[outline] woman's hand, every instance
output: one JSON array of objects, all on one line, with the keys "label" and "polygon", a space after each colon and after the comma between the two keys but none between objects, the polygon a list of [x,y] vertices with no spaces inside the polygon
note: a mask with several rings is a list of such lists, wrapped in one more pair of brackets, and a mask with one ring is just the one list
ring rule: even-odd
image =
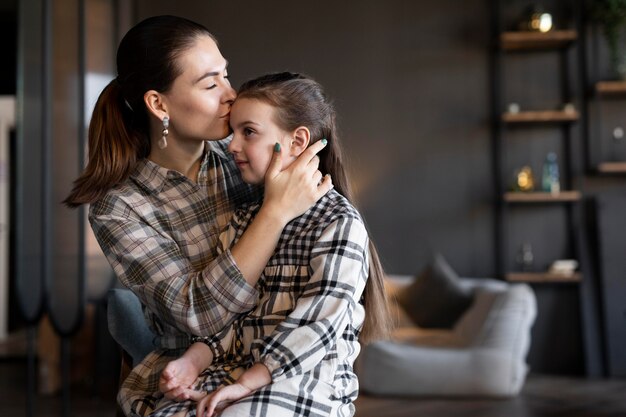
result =
[{"label": "woman's hand", "polygon": [[274,153],[272,160],[265,176],[265,190],[263,204],[252,223],[250,223],[242,236],[230,249],[233,258],[243,277],[251,286],[255,285],[273,253],[280,238],[282,231],[289,221],[304,213],[325,194],[332,188],[332,180],[328,175],[322,179],[322,175],[318,169],[319,159],[316,154],[326,145],[322,141],[318,141],[305,150],[287,169],[281,171],[282,159],[279,147]]},{"label": "woman's hand", "polygon": [[169,362],[161,374],[159,381],[159,389],[167,399],[178,402],[184,401],[190,399],[194,399],[194,391],[189,388],[194,383],[198,376],[199,372],[192,362],[185,357],[182,357],[173,361]]},{"label": "woman's hand", "polygon": [[209,395],[202,398],[197,405],[196,413],[197,417],[212,417],[216,412],[221,410],[231,403],[250,395],[253,391],[240,383],[233,383],[235,384],[221,387]]},{"label": "woman's hand", "polygon": [[275,151],[265,177],[265,196],[262,210],[268,211],[270,215],[282,220],[285,224],[305,212],[326,193],[332,188],[332,181],[329,175],[323,177],[318,169],[319,161],[317,154],[327,143],[322,140],[311,145],[286,169],[282,171],[282,158],[280,150]]}]

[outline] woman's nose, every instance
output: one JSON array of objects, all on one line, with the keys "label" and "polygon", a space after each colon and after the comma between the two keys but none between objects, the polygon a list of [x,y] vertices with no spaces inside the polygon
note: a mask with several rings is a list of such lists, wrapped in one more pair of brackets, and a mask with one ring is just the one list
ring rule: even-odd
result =
[{"label": "woman's nose", "polygon": [[237,95],[235,90],[230,86],[228,86],[225,92],[224,97],[224,102],[227,103],[232,106],[233,103]]}]

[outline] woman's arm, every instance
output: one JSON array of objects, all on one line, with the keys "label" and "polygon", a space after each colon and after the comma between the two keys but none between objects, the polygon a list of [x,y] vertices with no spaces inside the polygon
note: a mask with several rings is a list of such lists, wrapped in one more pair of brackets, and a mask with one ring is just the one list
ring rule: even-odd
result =
[{"label": "woman's arm", "polygon": [[[90,220],[96,237],[103,251],[121,283],[133,291],[144,305],[164,323],[188,334],[201,335],[215,334],[232,322],[237,315],[250,310],[257,302],[258,292],[246,282],[237,268],[229,250],[220,254],[202,270],[196,271],[186,255],[172,238],[159,232],[135,213],[129,205],[115,197],[91,207]],[[215,253],[205,255],[213,257]]]},{"label": "woman's arm", "polygon": [[197,406],[197,415],[211,417],[217,411],[231,403],[248,396],[257,390],[276,381],[309,371],[322,361],[328,351],[334,347],[353,317],[354,308],[364,289],[368,273],[367,243],[368,236],[364,226],[360,220],[352,218],[341,218],[326,228],[312,250],[310,265],[312,274],[304,294],[298,299],[295,309],[276,329],[271,335],[256,343],[252,350],[256,363],[242,374],[234,384],[222,387],[200,400]]},{"label": "woman's arm", "polygon": [[303,293],[299,296],[294,309],[282,323],[278,325],[272,334],[253,343],[251,350],[256,362],[260,362],[268,368],[273,381],[277,381],[307,372],[317,366],[335,345],[354,318],[354,313],[364,289],[369,271],[367,246],[368,235],[364,225],[360,220],[352,217],[342,217],[327,227],[313,247],[310,260],[311,276]]},{"label": "woman's arm", "polygon": [[264,199],[263,204],[258,214],[235,245],[230,249],[234,260],[244,278],[250,285],[255,285],[262,272],[274,251],[283,229],[288,222],[303,213],[332,188],[332,182],[329,176],[323,178],[318,170],[319,159],[316,154],[324,147],[323,141],[318,141],[305,150],[286,170],[281,171],[282,158],[280,151],[274,153],[273,158],[266,174]]},{"label": "woman's arm", "polygon": [[314,154],[322,147],[316,143],[285,171],[280,172],[280,156],[275,159],[268,175],[266,195],[262,210],[235,247],[220,254],[203,270],[195,271],[189,260],[171,237],[161,234],[120,197],[110,196],[92,206],[90,210],[90,222],[99,243],[120,281],[134,292],[148,309],[166,323],[186,333],[198,335],[213,335],[231,323],[237,315],[253,308],[259,298],[254,286],[272,253],[284,226],[289,220],[304,211],[332,187],[330,178],[316,186],[317,158]]}]

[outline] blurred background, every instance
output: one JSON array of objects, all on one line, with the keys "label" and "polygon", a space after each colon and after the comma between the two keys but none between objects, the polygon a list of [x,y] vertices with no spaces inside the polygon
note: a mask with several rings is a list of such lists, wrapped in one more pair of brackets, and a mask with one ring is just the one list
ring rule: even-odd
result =
[{"label": "blurred background", "polygon": [[[18,391],[23,393],[8,416],[34,411],[39,394],[62,394],[54,404],[69,413],[71,385],[88,393],[97,410],[111,414],[120,356],[106,329],[106,290],[117,284],[86,223],[86,210],[68,210],[60,204],[85,163],[87,129],[93,104],[102,88],[115,76],[115,52],[122,35],[135,23],[151,15],[174,14],[205,24],[218,39],[235,88],[245,80],[267,72],[287,70],[306,73],[323,84],[337,107],[340,131],[359,205],[388,272],[417,276],[437,252],[442,254],[459,275],[529,282],[537,295],[539,313],[534,326],[528,361],[533,372],[581,377],[626,377],[625,281],[623,268],[626,146],[622,136],[626,103],[624,83],[613,71],[601,21],[594,18],[592,1],[546,0],[535,6],[549,12],[556,41],[546,46],[501,37],[529,20],[529,2],[521,0],[357,1],[276,1],[48,0],[0,1],[0,33],[4,48],[0,78],[0,350],[7,371],[0,386],[1,403]],[[548,153],[556,153],[562,194],[544,193],[542,177]],[[547,272],[555,260],[574,259],[579,264],[575,274],[563,279]],[[535,189],[523,189],[519,174],[527,166],[534,175]]]}]

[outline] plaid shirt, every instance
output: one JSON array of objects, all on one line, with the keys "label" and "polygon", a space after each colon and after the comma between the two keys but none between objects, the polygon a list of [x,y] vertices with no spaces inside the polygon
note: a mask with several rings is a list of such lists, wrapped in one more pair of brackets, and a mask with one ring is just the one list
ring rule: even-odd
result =
[{"label": "plaid shirt", "polygon": [[[195,388],[210,392],[222,384],[232,384],[247,367],[256,362],[263,362],[271,372],[272,383],[225,409],[221,416],[351,416],[355,413],[353,403],[358,393],[358,382],[352,366],[360,350],[358,335],[364,320],[364,309],[360,301],[368,275],[368,234],[359,214],[345,198],[332,190],[306,213],[288,224],[282,234],[276,250],[265,269],[257,285],[260,295],[259,302],[253,311],[241,317],[207,342],[214,355],[214,362],[196,381]],[[221,237],[223,253],[239,239],[261,206],[257,204],[237,212],[229,228]],[[193,405],[154,398],[154,416],[170,416]]]},{"label": "plaid shirt", "polygon": [[259,199],[259,191],[243,183],[233,160],[227,153],[228,140],[216,142],[207,142],[196,184],[179,173],[159,166],[148,160],[141,160],[128,180],[112,190],[103,198],[90,206],[89,219],[97,240],[120,281],[134,292],[141,300],[147,322],[158,337],[156,343],[162,347],[151,354],[129,376],[123,408],[128,414],[132,403],[158,390],[158,378],[163,368],[176,352],[168,349],[186,348],[190,334],[198,335],[215,334],[231,323],[240,314],[255,307],[259,293],[244,280],[228,250],[217,253],[219,233],[228,225],[235,207]]}]

